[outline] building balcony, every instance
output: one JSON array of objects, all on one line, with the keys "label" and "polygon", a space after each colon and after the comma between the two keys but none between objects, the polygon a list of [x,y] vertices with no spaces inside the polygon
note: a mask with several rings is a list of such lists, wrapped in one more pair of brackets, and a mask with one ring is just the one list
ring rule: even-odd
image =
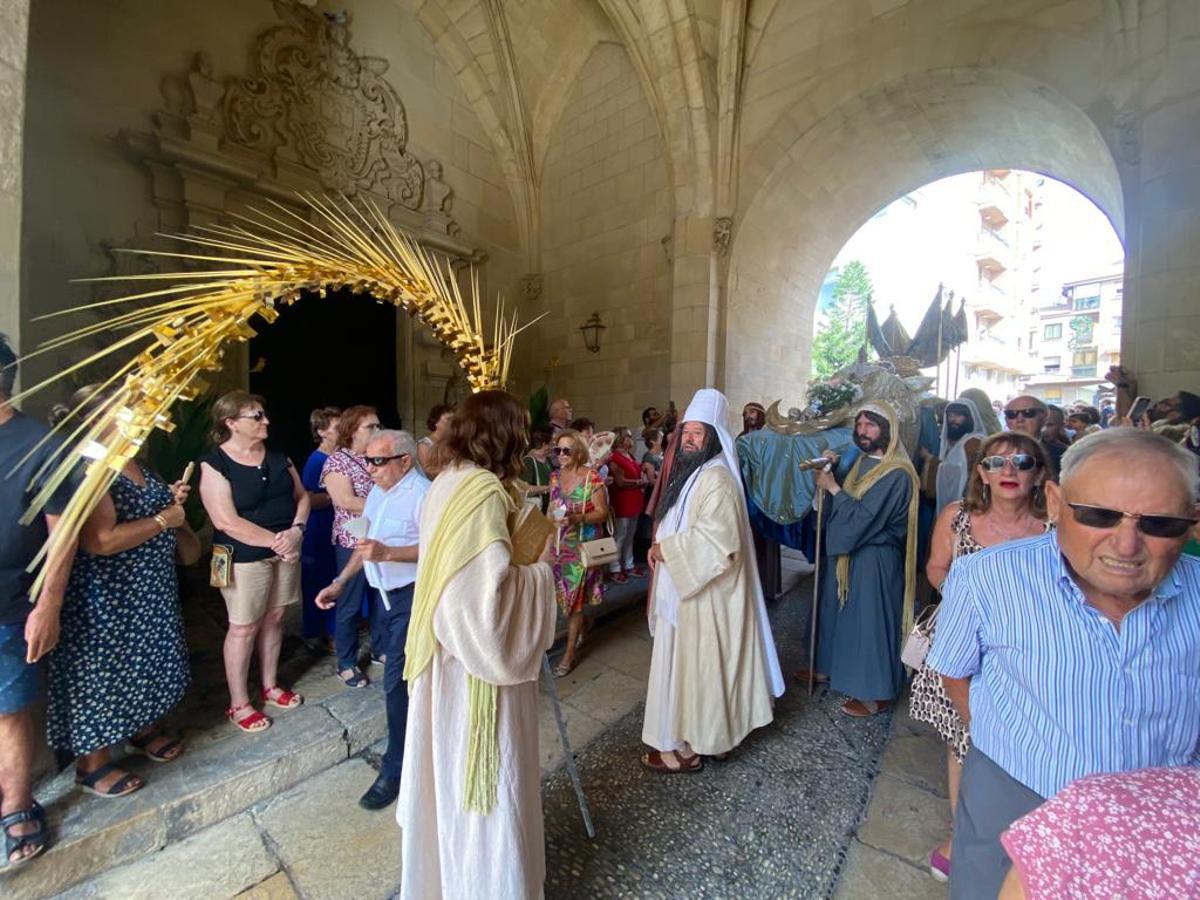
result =
[{"label": "building balcony", "polygon": [[1028,358],[1008,342],[991,336],[973,335],[969,341],[961,347],[961,359],[963,363],[982,369],[992,369],[1019,375],[1028,369]]}]

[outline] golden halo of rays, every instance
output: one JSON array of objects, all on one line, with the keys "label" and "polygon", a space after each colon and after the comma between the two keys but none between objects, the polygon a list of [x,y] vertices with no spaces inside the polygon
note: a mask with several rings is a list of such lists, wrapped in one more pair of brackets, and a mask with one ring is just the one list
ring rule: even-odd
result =
[{"label": "golden halo of rays", "polygon": [[[20,361],[105,333],[126,332],[106,347],[12,397],[17,402],[100,360],[129,352],[130,357],[50,433],[62,435],[62,444],[33,476],[41,484],[21,522],[29,525],[81,460],[87,460],[86,474],[29,570],[71,545],[128,460],[134,458],[153,429],[174,430],[170,409],[177,400],[193,400],[208,388],[202,374],[221,370],[225,348],[256,335],[250,320],[275,321],[279,303],[292,304],[307,290],[322,296],[344,289],[396,305],[430,328],[439,342],[453,353],[474,392],[501,387],[507,382],[514,341],[521,329],[517,313],[507,314],[500,297],[488,342],[485,336],[477,270],[471,270],[468,296],[464,296],[448,258],[431,253],[391,224],[373,202],[302,194],[310,219],[270,199],[272,210],[252,208],[249,215],[234,215],[234,224],[197,227],[185,235],[163,235],[187,245],[181,251],[121,251],[217,266],[213,269],[84,279],[90,282],[149,281],[151,289],[41,317],[47,319],[84,310],[112,307],[113,316],[46,342]],[[111,389],[110,396],[96,408],[85,413],[89,399]],[[122,312],[122,305],[153,299],[151,305]],[[42,567],[30,592],[35,597],[45,575]]]}]

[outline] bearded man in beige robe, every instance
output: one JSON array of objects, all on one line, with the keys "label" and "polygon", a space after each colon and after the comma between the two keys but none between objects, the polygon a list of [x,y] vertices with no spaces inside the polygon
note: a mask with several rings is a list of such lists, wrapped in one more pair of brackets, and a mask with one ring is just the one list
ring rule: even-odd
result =
[{"label": "bearded man in beige robe", "polygon": [[729,431],[727,398],[714,389],[699,390],[684,415],[678,451],[655,509],[656,535],[649,556],[654,572],[649,618],[654,639],[642,739],[655,750],[642,756],[643,764],[660,772],[693,772],[701,769],[703,755],[724,755],[737,746],[749,732],[773,720],[772,698],[782,694],[783,682],[757,573],[753,541],[733,439]]},{"label": "bearded man in beige robe", "polygon": [[553,640],[556,613],[554,579],[547,552],[533,565],[514,565],[507,521],[515,508],[506,486],[520,472],[527,418],[524,406],[503,391],[487,391],[472,395],[457,411],[443,447],[450,461],[428,489],[421,514],[419,564],[403,670],[410,694],[397,820],[402,830],[402,899],[521,900],[540,897],[546,872],[539,764],[537,682],[543,654]]}]

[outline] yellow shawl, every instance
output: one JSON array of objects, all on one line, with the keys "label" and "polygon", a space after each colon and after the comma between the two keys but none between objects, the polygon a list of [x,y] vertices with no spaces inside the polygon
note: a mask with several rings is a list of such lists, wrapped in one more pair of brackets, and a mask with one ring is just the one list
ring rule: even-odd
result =
[{"label": "yellow shawl", "polygon": [[[432,537],[420,560],[411,618],[406,640],[404,677],[410,686],[430,665],[436,644],[433,628],[433,618],[439,601],[449,581],[481,552],[496,541],[510,546],[507,518],[513,507],[513,502],[497,477],[487,470],[478,469],[465,477],[448,501]],[[499,750],[496,729],[497,687],[468,674],[469,718],[469,738],[463,808],[485,814],[495,807],[499,764]]]},{"label": "yellow shawl", "polygon": [[[885,401],[879,400],[864,404],[857,412],[868,411],[887,418],[890,426],[890,442],[886,452],[878,464],[865,473],[861,471],[865,453],[856,459],[841,487],[851,498],[860,499],[885,475],[897,470],[906,472],[910,483],[910,494],[907,519],[907,536],[905,556],[905,588],[901,629],[901,641],[905,638],[912,628],[916,581],[917,533],[917,522],[919,499],[919,480],[901,439],[899,418],[893,407]],[[845,605],[849,592],[851,559],[848,554],[837,557],[836,572],[839,607]]]}]

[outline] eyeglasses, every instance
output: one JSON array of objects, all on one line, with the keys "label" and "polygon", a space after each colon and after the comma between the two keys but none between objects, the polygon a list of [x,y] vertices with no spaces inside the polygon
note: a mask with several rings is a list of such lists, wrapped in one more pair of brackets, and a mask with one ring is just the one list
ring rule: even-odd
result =
[{"label": "eyeglasses", "polygon": [[551,452],[555,455],[570,455],[572,452],[572,448],[554,447]]},{"label": "eyeglasses", "polygon": [[406,453],[388,456],[367,456],[363,458],[367,465],[375,467],[382,467],[392,460],[401,459],[409,456],[409,454]]},{"label": "eyeglasses", "polygon": [[1021,409],[1004,410],[1004,415],[1007,420],[1011,421],[1019,417],[1023,417],[1027,419],[1034,419],[1044,411],[1036,408],[1026,408]]},{"label": "eyeglasses", "polygon": [[1067,505],[1073,510],[1074,518],[1078,523],[1087,527],[1102,529],[1110,529],[1116,527],[1124,517],[1136,520],[1137,528],[1144,534],[1151,537],[1170,538],[1178,538],[1184,536],[1198,521],[1193,518],[1158,515],[1146,515],[1126,512],[1107,508],[1068,502]]},{"label": "eyeglasses", "polygon": [[249,419],[260,422],[266,419],[267,415],[265,411],[259,410],[250,414],[240,414],[234,418],[241,419]]},{"label": "eyeglasses", "polygon": [[1017,453],[1009,456],[993,455],[981,459],[979,464],[987,471],[994,472],[1002,470],[1007,463],[1011,463],[1014,468],[1019,471],[1029,471],[1035,468],[1038,464],[1036,459],[1033,455],[1025,453]]}]

